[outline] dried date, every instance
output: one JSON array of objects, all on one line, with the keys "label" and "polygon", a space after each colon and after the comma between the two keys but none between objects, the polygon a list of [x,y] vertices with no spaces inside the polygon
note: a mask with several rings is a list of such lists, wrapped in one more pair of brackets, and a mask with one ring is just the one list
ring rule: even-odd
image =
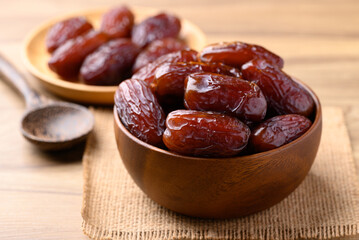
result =
[{"label": "dried date", "polygon": [[197,51],[193,50],[182,50],[164,55],[153,62],[148,64],[139,70],[134,74],[132,78],[143,80],[149,84],[152,84],[155,78],[155,74],[156,70],[161,64],[166,63],[183,62],[196,61],[197,59]]},{"label": "dried date", "polygon": [[250,139],[250,148],[257,152],[261,152],[266,151],[277,148],[291,142],[296,139],[302,135],[309,129],[311,125],[311,121],[305,117],[300,115],[294,114],[284,115],[276,116],[272,118],[267,120],[256,127],[252,132]]},{"label": "dried date", "polygon": [[123,80],[131,76],[131,69],[134,62],[140,50],[132,41],[125,39],[116,39],[118,40],[113,40],[103,45],[94,52],[87,56],[80,70],[80,79],[85,83],[91,85],[117,85]]},{"label": "dried date", "polygon": [[130,9],[129,10],[126,6],[122,6],[120,7],[114,8],[110,10],[103,15],[100,29],[107,34],[112,38],[127,38],[131,36],[131,32],[134,24],[134,16]]},{"label": "dried date", "polygon": [[163,13],[148,18],[133,27],[132,36],[132,41],[140,47],[144,47],[151,42],[155,40],[171,37],[176,38],[180,31],[181,27],[181,23],[179,19],[175,16],[169,14]]},{"label": "dried date", "polygon": [[155,96],[145,82],[133,79],[129,79],[122,82],[119,86],[115,94],[115,105],[120,118],[125,127],[136,137],[147,143],[158,146],[162,144],[162,137],[165,127],[165,115]]},{"label": "dried date", "polygon": [[53,54],[48,63],[49,68],[65,79],[68,78],[72,78],[77,76],[79,72],[81,66],[86,56],[94,51],[101,45],[108,41],[108,36],[101,32],[97,32],[93,31],[85,35],[77,37],[73,39],[68,40],[65,44],[61,45]]},{"label": "dried date", "polygon": [[201,73],[206,72],[215,73],[237,77],[241,77],[241,73],[238,69],[231,67],[225,65],[221,63],[212,63],[190,62],[178,62],[174,63],[165,63],[159,66],[156,71],[155,75],[155,79],[151,85],[151,88],[155,91],[158,96],[174,95],[183,98],[185,85],[184,83],[187,76],[192,73]]},{"label": "dried date", "polygon": [[206,47],[199,53],[199,57],[200,61],[207,62],[221,62],[228,65],[240,68],[244,64],[249,61],[255,59],[264,59],[272,64],[282,68],[284,64],[283,59],[277,55],[258,45],[250,44],[242,42],[236,41],[237,42],[221,43],[213,44]]},{"label": "dried date", "polygon": [[93,30],[93,26],[88,22],[86,18],[82,17],[72,17],[74,18],[67,19],[63,21],[61,21],[52,26],[48,32],[46,38],[46,45],[48,52],[52,53],[53,52],[60,46],[66,42],[68,40],[79,36],[85,34],[91,30]]},{"label": "dried date", "polygon": [[255,84],[239,78],[211,73],[195,73],[189,75],[186,79],[184,100],[186,108],[196,110],[221,112],[233,115],[246,122],[259,122],[265,118],[267,107],[267,102],[260,88]]},{"label": "dried date", "polygon": [[255,59],[242,66],[242,73],[244,78],[257,84],[263,92],[270,106],[274,108],[279,114],[298,114],[309,117],[314,108],[314,101],[307,91],[304,89],[288,75],[280,69],[261,59]]},{"label": "dried date", "polygon": [[133,67],[133,72],[135,72],[146,65],[154,61],[160,57],[164,55],[169,53],[174,52],[181,50],[188,49],[188,48],[187,44],[183,41],[179,39],[173,38],[164,38],[166,39],[162,39],[156,40],[150,43],[138,56]]},{"label": "dried date", "polygon": [[246,146],[250,135],[250,131],[248,127],[238,119],[217,113],[188,110],[179,110],[171,112],[167,117],[166,122],[166,129],[163,135],[163,140],[165,144],[170,150],[180,154],[187,155],[215,157],[227,157],[236,155]]}]

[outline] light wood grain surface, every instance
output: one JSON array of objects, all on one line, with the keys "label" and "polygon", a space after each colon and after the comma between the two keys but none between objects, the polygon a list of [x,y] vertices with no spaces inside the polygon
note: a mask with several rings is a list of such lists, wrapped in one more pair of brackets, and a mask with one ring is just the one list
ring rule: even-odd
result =
[{"label": "light wood grain surface", "polygon": [[[149,6],[173,12],[197,24],[206,34],[209,42],[239,40],[261,44],[285,58],[285,71],[304,81],[315,90],[324,106],[340,106],[344,110],[357,168],[359,163],[359,0],[316,0],[290,1],[280,0],[246,1],[224,0],[195,1],[191,0],[177,1],[151,0],[126,1],[128,5]],[[24,104],[17,94],[13,92],[9,86],[0,81],[0,239],[87,239],[81,231],[82,171],[81,160],[83,148],[79,147],[75,150],[58,154],[51,154],[40,152],[24,140],[19,131],[19,123]],[[48,19],[66,13],[92,7],[117,5],[126,2],[122,1],[66,0],[16,0],[12,1],[0,0],[0,52],[11,60],[24,74],[37,90],[53,98],[51,94],[45,92],[34,78],[25,70],[20,58],[20,51],[24,37],[30,30]]]}]

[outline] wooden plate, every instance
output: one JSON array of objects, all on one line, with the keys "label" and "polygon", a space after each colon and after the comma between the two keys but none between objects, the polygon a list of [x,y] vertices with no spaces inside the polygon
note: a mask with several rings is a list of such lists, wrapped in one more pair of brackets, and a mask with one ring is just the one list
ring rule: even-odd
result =
[{"label": "wooden plate", "polygon": [[[98,30],[102,14],[106,12],[109,8],[94,9],[78,12],[53,19],[45,23],[32,31],[25,40],[22,56],[25,66],[49,91],[69,100],[83,103],[100,104],[113,104],[113,96],[118,86],[93,86],[75,82],[70,82],[63,79],[49,69],[47,63],[51,55],[47,51],[45,45],[45,40],[47,32],[53,24],[64,19],[76,16],[85,16]],[[182,26],[180,37],[185,39],[190,47],[197,50],[201,49],[206,43],[206,39],[204,34],[198,27],[187,20],[183,19],[181,20]],[[140,21],[146,17],[154,15],[162,11],[160,10],[151,8],[135,7],[131,8],[135,15],[136,22]]]}]

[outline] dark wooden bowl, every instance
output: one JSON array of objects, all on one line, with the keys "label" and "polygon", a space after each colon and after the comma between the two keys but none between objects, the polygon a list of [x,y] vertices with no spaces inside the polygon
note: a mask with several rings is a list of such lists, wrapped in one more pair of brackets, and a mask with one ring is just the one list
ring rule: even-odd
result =
[{"label": "dark wooden bowl", "polygon": [[316,156],[321,136],[322,124],[322,116],[320,102],[312,90],[303,84],[300,84],[310,93],[314,100],[316,108],[312,118],[313,124],[309,130],[299,138],[292,142],[279,148],[269,151],[246,156],[227,158],[203,158],[183,156],[150,145],[136,138],[124,127],[114,107],[115,129],[115,134],[118,148],[125,167],[137,185],[154,201],[167,208],[186,215],[207,218],[229,218],[247,215],[266,209],[281,201],[297,188],[309,171]]}]

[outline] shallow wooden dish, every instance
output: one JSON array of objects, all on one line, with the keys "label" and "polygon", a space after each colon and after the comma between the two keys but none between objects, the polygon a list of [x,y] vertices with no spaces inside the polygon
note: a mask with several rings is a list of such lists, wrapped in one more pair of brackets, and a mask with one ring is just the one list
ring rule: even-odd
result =
[{"label": "shallow wooden dish", "polygon": [[[53,19],[45,23],[32,31],[26,38],[22,52],[22,57],[25,65],[29,72],[39,79],[42,84],[50,91],[66,99],[84,103],[101,104],[113,104],[113,95],[118,86],[91,86],[76,82],[72,82],[62,79],[55,73],[50,70],[47,64],[50,56],[45,47],[45,40],[47,32],[52,25],[61,20],[75,16],[86,16],[96,29],[99,27],[102,14],[106,12],[109,8],[87,10],[70,14]],[[197,26],[182,18],[181,23],[182,23],[181,38],[185,39],[191,48],[198,50],[202,48],[206,43],[206,39],[204,34]],[[159,13],[162,10],[150,8],[136,7],[131,7],[135,15],[136,22],[140,21],[146,17]]]},{"label": "shallow wooden dish", "polygon": [[308,90],[314,100],[316,108],[312,118],[313,124],[309,130],[299,138],[292,142],[279,148],[265,152],[246,156],[227,158],[201,158],[182,156],[150,145],[136,138],[124,127],[119,118],[115,108],[114,113],[115,122],[114,127],[118,149],[123,162],[131,176],[139,187],[153,200],[163,206],[177,212],[187,215],[206,218],[229,218],[242,216],[254,213],[270,207],[279,202],[290,194],[303,180],[309,171],[316,156],[321,136],[322,124],[322,117],[320,101],[310,88],[301,85]]}]

